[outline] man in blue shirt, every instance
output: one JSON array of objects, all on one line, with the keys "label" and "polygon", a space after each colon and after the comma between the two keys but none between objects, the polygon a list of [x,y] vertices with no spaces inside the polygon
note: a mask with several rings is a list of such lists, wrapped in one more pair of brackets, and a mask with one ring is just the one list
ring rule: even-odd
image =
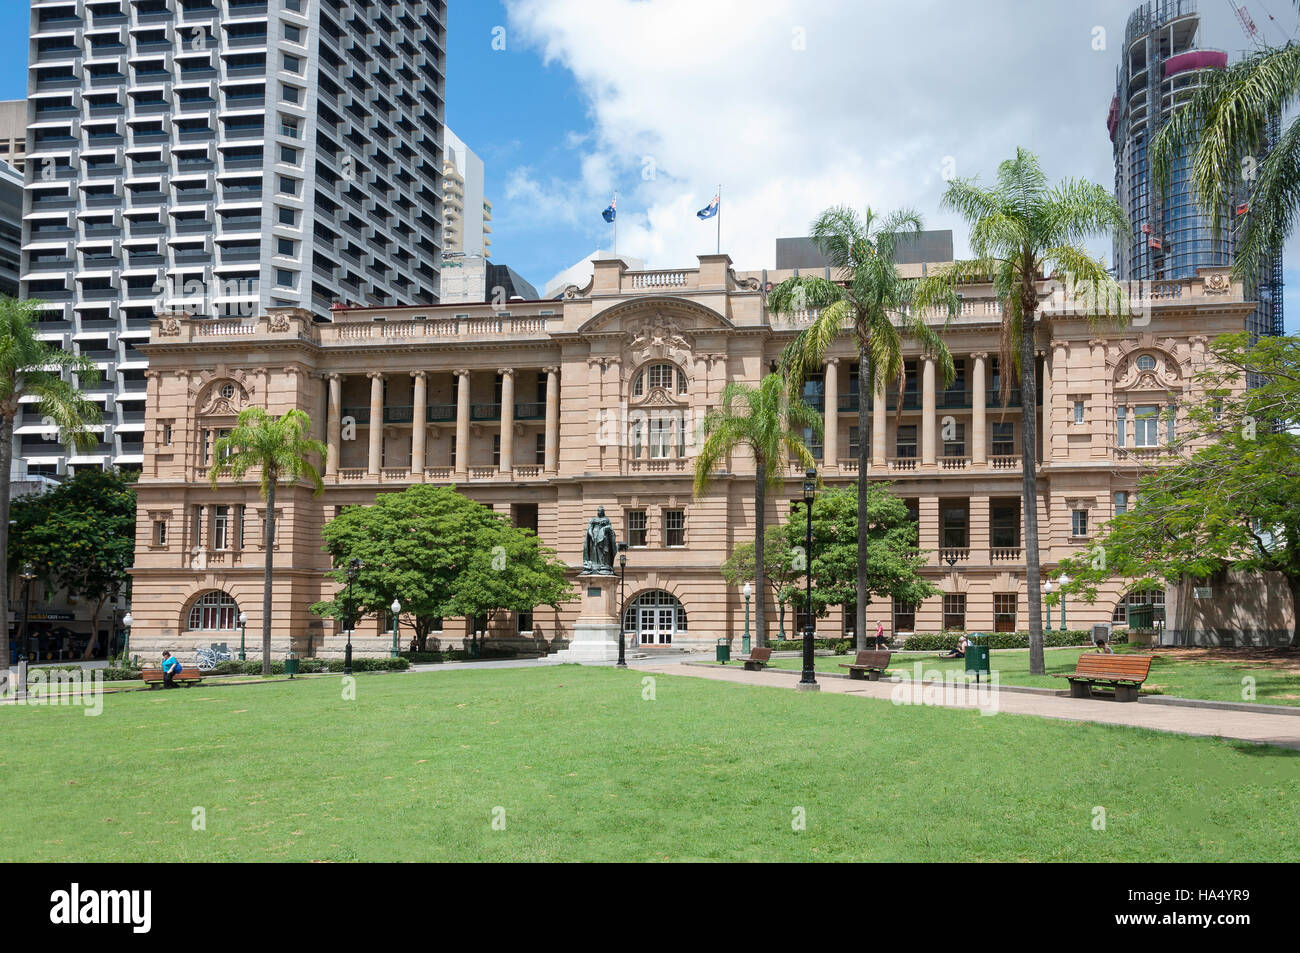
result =
[{"label": "man in blue shirt", "polygon": [[168,651],[164,651],[163,656],[164,688],[171,688],[176,687],[174,679],[180,673],[182,666],[178,659],[173,656]]}]

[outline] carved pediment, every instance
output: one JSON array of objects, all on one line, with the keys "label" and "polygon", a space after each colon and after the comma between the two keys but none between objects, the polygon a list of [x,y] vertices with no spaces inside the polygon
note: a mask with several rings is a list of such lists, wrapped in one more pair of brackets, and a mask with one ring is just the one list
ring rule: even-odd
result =
[{"label": "carved pediment", "polygon": [[[1183,371],[1175,357],[1168,351],[1147,348],[1134,351],[1124,356],[1116,366],[1114,381],[1115,391],[1181,391],[1185,386]],[[1141,366],[1151,364],[1155,366]]]}]

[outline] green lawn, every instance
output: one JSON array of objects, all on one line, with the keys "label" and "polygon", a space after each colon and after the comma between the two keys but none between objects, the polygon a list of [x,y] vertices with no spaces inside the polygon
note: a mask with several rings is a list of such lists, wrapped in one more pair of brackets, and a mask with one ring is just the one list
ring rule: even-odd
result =
[{"label": "green lawn", "polygon": [[[1191,661],[1172,658],[1156,650],[1149,676],[1143,687],[1144,692],[1207,700],[1265,703],[1300,706],[1300,676],[1248,661]],[[1037,676],[1029,674],[1028,650],[993,650],[990,659],[991,667],[998,672],[1001,684],[1043,687],[1064,690],[1068,683],[1051,675]],[[964,659],[943,659],[938,654],[894,655],[888,672],[910,678],[918,661],[927,673],[935,670],[964,672]],[[1047,673],[1072,672],[1083,648],[1061,648],[1045,651]],[[848,674],[838,663],[852,662],[853,655],[817,656],[815,666],[818,671]],[[782,658],[772,660],[772,667],[798,670],[802,668],[801,658]],[[1255,678],[1255,698],[1247,699],[1242,696],[1244,675]],[[1116,651],[1153,651],[1119,646]]]},{"label": "green lawn", "polygon": [[[1127,729],[950,709],[896,707],[884,701],[658,676],[655,700],[644,700],[641,672],[564,666],[358,676],[356,701],[341,699],[341,678],[122,694],[104,699],[104,713],[92,719],[73,707],[0,707],[0,860],[691,860],[1300,860],[1300,840],[1277,835],[1299,823],[1300,752]],[[206,809],[207,830],[191,830],[194,808]],[[792,831],[793,810],[806,811],[807,829]],[[1107,830],[1092,829],[1096,807],[1105,807]],[[504,809],[505,830],[492,829],[496,808]]]}]

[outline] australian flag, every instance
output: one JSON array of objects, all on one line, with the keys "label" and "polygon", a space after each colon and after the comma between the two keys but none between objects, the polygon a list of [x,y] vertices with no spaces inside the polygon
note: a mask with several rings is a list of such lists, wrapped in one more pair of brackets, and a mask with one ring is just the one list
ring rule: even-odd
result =
[{"label": "australian flag", "polygon": [[718,214],[720,201],[720,197],[716,194],[710,204],[697,212],[697,217],[701,220],[706,220],[713,217]]},{"label": "australian flag", "polygon": [[616,216],[616,196],[602,213],[602,217],[606,223],[614,223]]}]

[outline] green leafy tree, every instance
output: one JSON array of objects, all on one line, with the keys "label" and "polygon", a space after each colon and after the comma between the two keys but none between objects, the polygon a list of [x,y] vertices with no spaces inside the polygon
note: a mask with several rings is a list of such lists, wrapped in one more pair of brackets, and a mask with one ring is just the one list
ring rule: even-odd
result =
[{"label": "green leafy tree", "polygon": [[[865,551],[860,547],[858,494],[848,489],[831,489],[817,495],[812,508],[812,553],[809,562],[812,578],[812,611],[819,616],[835,605],[855,608],[861,598],[864,609],[874,596],[916,605],[940,592],[921,575],[928,555],[917,548],[918,532],[904,502],[890,491],[889,484],[875,483],[868,486],[865,527]],[[807,506],[800,500],[783,528],[788,545],[802,552],[806,544]],[[807,592],[794,581],[786,595],[796,606],[807,607]],[[866,596],[859,596],[860,567],[866,565]]]},{"label": "green leafy tree", "polygon": [[[1290,588],[1296,622],[1291,645],[1300,648],[1300,428],[1300,374],[1300,338],[1263,338],[1252,347],[1243,333],[1222,338],[1215,343],[1212,369],[1197,376],[1206,396],[1189,407],[1183,435],[1170,452],[1171,463],[1140,479],[1135,504],[1111,520],[1093,548],[1062,562],[1062,569],[1073,577],[1068,590],[1095,601],[1099,584],[1114,577],[1124,579],[1129,590],[1210,578],[1226,571],[1281,574]],[[1258,386],[1244,390],[1246,374],[1257,375]]]},{"label": "green leafy tree", "polygon": [[[897,382],[900,393],[904,387],[903,335],[911,335],[935,358],[945,384],[952,381],[955,372],[951,355],[937,331],[927,321],[927,312],[936,307],[945,307],[950,317],[960,305],[950,279],[941,274],[919,279],[903,279],[896,268],[896,246],[900,237],[918,234],[922,228],[921,216],[910,210],[897,211],[881,219],[869,207],[863,216],[842,205],[825,211],[812,225],[812,236],[835,272],[835,277],[799,276],[783,280],[768,296],[768,308],[777,313],[812,311],[815,317],[787,349],[784,360],[791,388],[799,391],[808,372],[816,370],[842,333],[851,331],[856,340],[859,360],[858,453],[857,499],[860,509],[868,506],[870,455],[866,435],[870,433],[869,402],[879,383]],[[865,618],[870,572],[866,558],[868,544],[865,525],[858,543],[860,555],[857,583],[856,636],[858,648],[865,648]]]},{"label": "green leafy tree", "polygon": [[784,379],[778,374],[768,374],[756,387],[739,382],[728,383],[723,389],[720,408],[710,412],[701,424],[701,444],[696,459],[693,490],[697,498],[706,492],[716,469],[737,449],[747,446],[755,460],[755,511],[754,546],[757,553],[754,576],[755,589],[761,596],[756,603],[755,620],[756,646],[766,645],[766,578],[763,540],[766,522],[766,499],[768,491],[779,492],[784,486],[788,462],[792,457],[804,468],[813,467],[815,460],[803,437],[804,428],[822,433],[822,418],[798,397],[792,397]]},{"label": "green leafy tree", "polygon": [[[40,339],[37,334],[36,322],[44,302],[0,296],[0,564],[8,565],[12,456],[14,422],[24,397],[35,397],[35,402],[27,406],[40,416],[67,446],[88,449],[96,444],[96,437],[88,428],[102,421],[102,408],[79,393],[75,378],[83,385],[91,385],[99,379],[99,372],[91,362]],[[9,657],[8,625],[0,625],[0,665],[7,665]],[[8,587],[0,587],[0,619],[8,619]]]},{"label": "green leafy tree", "polygon": [[[1127,226],[1126,217],[1111,193],[1100,185],[1070,178],[1050,187],[1035,155],[1019,147],[1015,157],[1000,164],[995,185],[984,189],[976,179],[953,179],[943,197],[943,207],[960,213],[969,223],[973,260],[957,262],[944,273],[957,281],[991,281],[1002,308],[1000,366],[1006,370],[1001,376],[1001,402],[1006,408],[1011,394],[1011,368],[1018,374],[1023,406],[1020,421],[1023,511],[1027,587],[1031,595],[1040,591],[1040,564],[1037,497],[1036,355],[1040,300],[1038,281],[1043,275],[1064,275],[1075,305],[1091,319],[1122,319],[1127,303],[1102,261],[1090,257],[1083,244],[1093,235],[1122,232]],[[1038,598],[1029,598],[1030,672],[1044,675],[1042,616]]]},{"label": "green leafy tree", "polygon": [[539,605],[557,605],[571,597],[573,587],[566,579],[566,569],[530,530],[515,528],[500,514],[449,487],[416,484],[399,492],[380,494],[372,505],[350,507],[326,524],[322,535],[335,567],[328,575],[341,585],[334,599],[316,603],[311,610],[323,616],[344,620],[347,610],[347,566],[353,558],[361,562],[351,593],[354,617],[386,613],[395,598],[401,602],[403,623],[413,629],[419,650],[424,651],[435,620],[455,616],[490,615],[500,610],[527,611]]},{"label": "green leafy tree", "polygon": [[116,470],[84,469],[54,489],[15,500],[11,512],[13,523],[9,559],[10,573],[29,562],[42,580],[92,604],[91,633],[83,658],[92,658],[98,643],[98,622],[106,601],[117,596],[128,586],[135,545],[136,497],[133,474],[124,474]]},{"label": "green leafy tree", "polygon": [[[779,638],[785,639],[784,622],[788,587],[803,577],[803,568],[796,551],[788,544],[783,526],[767,526],[764,533],[764,574],[778,608],[779,616]],[[736,545],[728,559],[720,566],[720,571],[729,586],[741,588],[745,582],[754,580],[756,572],[754,542],[743,542]]]},{"label": "green leafy tree", "polygon": [[266,502],[264,584],[262,617],[263,629],[262,661],[264,675],[271,674],[271,622],[273,599],[273,568],[276,492],[280,483],[293,484],[305,481],[317,496],[323,491],[323,482],[312,458],[322,459],[327,451],[323,443],[309,438],[311,420],[305,412],[293,408],[280,417],[269,416],[262,408],[252,407],[241,412],[234,427],[228,435],[216,441],[214,452],[217,463],[210,469],[210,483],[214,491],[220,487],[223,478],[238,482],[252,469],[260,472],[260,491]]},{"label": "green leafy tree", "polygon": [[[1175,110],[1150,143],[1150,161],[1157,188],[1166,189],[1176,163],[1188,162],[1200,203],[1216,235],[1221,234],[1226,214],[1239,221],[1233,271],[1251,285],[1262,267],[1293,233],[1300,201],[1300,120],[1295,119],[1295,108],[1300,99],[1300,47],[1290,43],[1286,47],[1261,49],[1225,69],[1201,71],[1195,93]],[[1274,146],[1262,160],[1270,119],[1285,116],[1292,118]],[[1239,215],[1236,207],[1244,192],[1248,192],[1247,211]]]}]

